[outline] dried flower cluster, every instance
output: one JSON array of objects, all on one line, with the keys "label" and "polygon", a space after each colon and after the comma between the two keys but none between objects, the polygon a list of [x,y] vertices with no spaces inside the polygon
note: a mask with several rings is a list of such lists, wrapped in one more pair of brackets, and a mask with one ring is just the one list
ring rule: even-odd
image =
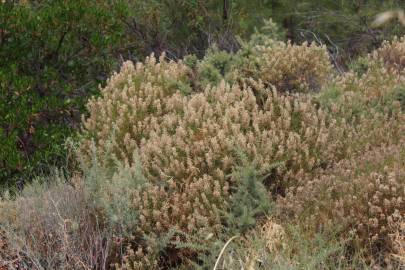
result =
[{"label": "dried flower cluster", "polygon": [[338,223],[344,237],[351,233],[367,247],[376,251],[379,247],[392,248],[393,244],[389,235],[398,231],[400,224],[404,217],[405,211],[405,170],[404,139],[398,144],[379,147],[368,151],[360,155],[340,161],[332,168],[318,171],[315,175],[302,176],[302,184],[288,190],[287,196],[279,198],[278,206],[283,213],[288,213],[302,221],[305,226],[316,228],[327,228]]},{"label": "dried flower cluster", "polygon": [[264,239],[266,248],[268,249],[268,252],[273,253],[277,253],[280,249],[285,248],[286,243],[285,242],[285,235],[286,233],[283,227],[270,219],[267,219],[265,223],[262,226],[260,232],[260,236]]},{"label": "dried flower cluster", "polygon": [[332,74],[332,67],[328,53],[325,47],[320,47],[313,43],[309,44],[305,42],[301,45],[297,45],[289,43],[277,42],[270,46],[263,46],[259,45],[255,46],[249,60],[241,67],[243,75],[242,76],[246,78],[251,77],[255,79],[260,80],[268,87],[273,86],[280,92],[302,92],[319,91],[325,85]]},{"label": "dried flower cluster", "polygon": [[344,91],[359,91],[365,93],[364,98],[382,97],[383,96],[397,86],[405,83],[405,37],[399,39],[395,39],[391,42],[384,42],[382,47],[376,50],[366,57],[362,59],[365,65],[365,72],[359,76],[355,72],[351,71],[335,78],[337,86]]},{"label": "dried flower cluster", "polygon": [[376,50],[372,53],[371,58],[376,61],[381,61],[384,65],[390,72],[405,75],[405,37],[399,38],[395,37],[392,42],[385,41],[380,48]]}]

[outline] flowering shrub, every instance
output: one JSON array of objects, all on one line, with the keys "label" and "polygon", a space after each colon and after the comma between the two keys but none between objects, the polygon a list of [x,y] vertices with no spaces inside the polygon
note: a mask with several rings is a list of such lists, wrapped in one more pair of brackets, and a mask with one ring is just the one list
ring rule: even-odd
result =
[{"label": "flowering shrub", "polygon": [[[316,152],[317,149],[336,133],[340,132],[333,122],[329,123],[323,111],[318,111],[309,98],[304,97],[284,96],[274,92],[266,92],[263,85],[257,84],[255,86],[262,89],[263,103],[259,102],[251,90],[223,84],[188,97],[183,95],[170,84],[161,84],[169,77],[172,81],[185,75],[187,69],[182,63],[164,62],[162,57],[158,64],[153,57],[148,59],[146,65],[126,63],[121,72],[112,78],[106,88],[102,90],[103,97],[91,100],[88,105],[90,117],[84,121],[83,139],[81,143],[81,153],[89,158],[91,154],[91,147],[93,140],[102,163],[106,161],[101,157],[108,152],[114,154],[117,158],[131,163],[134,151],[138,152],[148,179],[172,178],[199,175],[214,171],[219,167],[222,172],[214,172],[222,182],[235,161],[235,149],[240,148],[257,161],[264,168],[274,161],[283,161],[287,159],[298,159],[301,154],[295,153],[294,148],[307,153],[308,159],[302,158],[301,164],[308,164],[308,170],[320,162],[318,155],[335,151],[338,146],[331,146],[329,151]],[[301,133],[306,134],[305,138],[299,138]],[[305,142],[311,144],[305,147]]]},{"label": "flowering shrub", "polygon": [[[261,81],[249,80],[254,89],[236,84],[232,86],[224,82],[191,95],[184,95],[181,90],[185,86],[189,87],[189,67],[180,62],[167,62],[162,56],[158,61],[152,56],[143,64],[125,63],[121,72],[112,77],[105,88],[101,90],[103,96],[89,100],[88,107],[90,115],[84,122],[78,154],[85,166],[90,166],[94,154],[103,167],[114,167],[114,158],[123,161],[129,168],[136,167],[137,160],[148,184],[140,191],[133,192],[132,208],[139,213],[139,223],[134,230],[134,235],[167,235],[173,228],[185,234],[204,235],[221,227],[221,213],[230,201],[232,187],[237,184],[231,173],[234,166],[238,164],[238,152],[244,153],[249,160],[255,163],[259,175],[266,175],[263,182],[273,194],[283,196],[290,189],[301,185],[303,177],[320,168],[327,168],[342,159],[368,149],[370,145],[379,145],[397,141],[403,129],[401,123],[403,117],[397,109],[389,115],[372,109],[367,113],[348,121],[341,112],[345,107],[332,106],[331,112],[325,112],[307,95],[288,95],[267,89]],[[140,268],[159,264],[156,243],[133,242],[129,250],[128,267]],[[190,256],[190,250],[175,251],[183,256]],[[275,162],[282,164],[274,169]],[[172,233],[170,238],[179,237]]]},{"label": "flowering shrub", "polygon": [[357,92],[361,92],[363,99],[368,100],[376,98],[380,98],[384,96],[391,91],[400,84],[405,82],[404,77],[398,76],[394,73],[390,72],[387,68],[381,65],[381,63],[375,62],[370,62],[370,66],[364,73],[359,76],[355,72],[351,71],[346,73],[341,76],[336,77],[335,82],[336,86],[340,89],[347,92],[352,91]]},{"label": "flowering shrub", "polygon": [[261,29],[251,36],[250,42],[242,43],[240,50],[235,53],[222,51],[215,47],[208,50],[204,58],[200,61],[190,56],[186,58],[189,66],[195,69],[196,84],[203,88],[209,85],[215,85],[224,80],[232,84],[239,83],[241,86],[251,80],[260,81],[264,83],[265,87],[271,88],[274,87],[280,92],[302,92],[319,91],[328,81],[333,76],[333,71],[328,52],[325,47],[305,42],[299,45],[278,41],[277,28],[270,19]]},{"label": "flowering shrub", "polygon": [[[112,79],[105,90],[106,96],[89,102],[90,116],[84,123],[85,128],[81,151],[83,156],[90,155],[93,139],[101,162],[108,166],[110,160],[101,160],[105,153],[110,153],[131,164],[134,151],[138,152],[145,177],[154,184],[153,191],[142,199],[144,215],[141,219],[145,230],[166,230],[172,226],[173,220],[179,227],[190,231],[217,223],[216,208],[222,204],[229,194],[229,180],[227,176],[237,161],[237,150],[241,150],[257,162],[259,171],[264,171],[275,162],[284,161],[289,165],[277,168],[277,175],[286,179],[301,169],[310,170],[327,160],[332,160],[329,156],[338,151],[340,144],[331,143],[339,133],[341,128],[327,122],[323,113],[319,111],[306,99],[299,100],[289,96],[282,96],[274,92],[269,94],[263,105],[259,106],[255,96],[251,90],[223,84],[213,88],[207,88],[204,92],[185,97],[178,91],[166,97],[167,89],[153,84],[154,78],[145,83],[141,83],[139,88],[133,85],[132,79],[138,71],[132,64],[126,63],[123,72]],[[154,65],[165,65],[172,70],[174,63],[163,63]],[[108,92],[108,89],[121,89],[125,91]],[[143,89],[143,84],[148,87],[148,91]],[[147,110],[152,113],[141,114]],[[122,79],[127,76],[126,84]],[[173,73],[171,77],[179,76]]]},{"label": "flowering shrub", "polygon": [[395,37],[391,42],[385,41],[380,48],[377,49],[372,53],[371,58],[376,61],[381,61],[387,69],[391,72],[403,75],[405,75],[405,36],[400,38]]},{"label": "flowering shrub", "polygon": [[400,144],[378,147],[363,154],[342,160],[332,168],[318,171],[317,176],[303,176],[301,184],[288,190],[287,196],[279,199],[278,206],[283,213],[289,213],[301,220],[306,227],[321,228],[327,228],[339,223],[343,238],[350,233],[366,247],[380,252],[382,248],[390,250],[393,246],[392,240],[389,236],[399,230],[400,224],[404,217],[405,209],[404,195],[405,173],[404,164],[405,160],[403,138]]},{"label": "flowering shrub", "polygon": [[359,59],[354,65],[355,69],[349,71],[335,79],[337,86],[345,91],[359,91],[365,93],[364,98],[370,98],[381,97],[385,95],[400,84],[404,84],[405,80],[405,37],[399,39],[395,39],[391,42],[384,42],[381,48],[377,49],[367,56]]},{"label": "flowering shrub", "polygon": [[309,44],[305,42],[301,45],[297,45],[289,43],[280,42],[276,42],[271,46],[255,46],[249,60],[246,65],[242,66],[242,73],[244,77],[251,77],[257,80],[261,80],[267,86],[274,86],[279,92],[302,92],[319,91],[325,85],[332,74],[332,67],[326,47],[320,47],[313,43]]}]

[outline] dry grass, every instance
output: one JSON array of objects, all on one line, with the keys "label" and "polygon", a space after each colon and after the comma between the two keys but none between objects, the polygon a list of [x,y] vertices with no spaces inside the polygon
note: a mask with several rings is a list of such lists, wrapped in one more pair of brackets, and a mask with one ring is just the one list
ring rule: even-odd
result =
[{"label": "dry grass", "polygon": [[[111,244],[102,228],[98,227],[95,216],[95,210],[87,199],[82,187],[73,187],[60,181],[60,179],[52,179],[56,182],[49,185],[45,184],[34,184],[26,188],[23,193],[14,201],[9,201],[7,207],[14,209],[12,219],[1,219],[8,220],[8,224],[2,224],[4,234],[2,239],[3,247],[7,248],[4,260],[13,260],[20,261],[18,267],[9,263],[7,269],[44,269],[106,269],[108,252]],[[0,211],[6,210],[3,205]]]}]

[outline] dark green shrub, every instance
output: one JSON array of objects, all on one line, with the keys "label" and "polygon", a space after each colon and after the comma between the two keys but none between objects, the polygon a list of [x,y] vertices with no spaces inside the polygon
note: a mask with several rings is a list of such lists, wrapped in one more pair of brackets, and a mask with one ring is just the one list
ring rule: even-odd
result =
[{"label": "dark green shrub", "polygon": [[[269,214],[272,207],[272,203],[270,199],[270,195],[267,190],[263,182],[266,177],[263,177],[263,172],[258,171],[254,163],[249,163],[247,157],[241,154],[241,161],[243,164],[234,168],[232,175],[236,181],[236,183],[230,200],[228,212],[225,215],[226,218],[224,223],[236,233],[242,233],[255,226],[259,217],[262,217]],[[277,167],[280,164],[275,164],[267,170],[270,171]]]},{"label": "dark green shrub", "polygon": [[0,185],[12,185],[17,178],[30,178],[36,172],[44,171],[51,165],[58,165],[63,160],[64,152],[63,142],[78,121],[88,95],[94,94],[98,84],[103,81],[115,65],[115,56],[128,40],[123,40],[124,24],[117,19],[123,15],[124,4],[110,4],[106,1],[58,1],[34,1],[24,2],[10,1],[0,4],[0,131]]}]

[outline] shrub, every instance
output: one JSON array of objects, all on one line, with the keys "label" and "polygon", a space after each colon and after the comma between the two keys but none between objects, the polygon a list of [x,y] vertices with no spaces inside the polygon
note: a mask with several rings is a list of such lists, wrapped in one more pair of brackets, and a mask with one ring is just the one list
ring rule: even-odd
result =
[{"label": "shrub", "polygon": [[346,238],[348,234],[353,234],[358,243],[374,252],[386,252],[392,250],[393,244],[389,235],[396,232],[399,228],[405,209],[405,204],[403,200],[405,194],[403,189],[405,176],[404,159],[403,137],[399,144],[396,144],[374,148],[365,153],[351,157],[341,161],[331,168],[319,171],[315,174],[307,177],[303,176],[302,183],[293,188],[289,189],[285,198],[280,198],[278,202],[282,215],[289,213],[302,222],[303,226],[317,230],[322,230],[339,223],[342,238]]},{"label": "shrub", "polygon": [[225,80],[230,83],[235,83],[234,73],[236,69],[240,63],[241,59],[237,54],[222,51],[215,47],[209,49],[206,54],[202,60],[198,62],[195,73],[197,77],[196,80],[203,90],[206,86],[214,86],[218,84],[223,80]]},{"label": "shrub", "polygon": [[[34,182],[27,185],[21,193],[17,193],[14,198],[5,193],[0,199],[0,262],[10,262],[15,264],[16,270],[19,267],[33,269],[106,269],[115,264],[121,264],[124,258],[124,250],[134,234],[139,224],[139,210],[136,206],[141,194],[147,183],[136,162],[131,168],[116,160],[113,167],[107,168],[101,166],[93,155],[92,164],[83,171],[83,175],[75,174],[67,179],[57,172],[46,178],[37,178]],[[139,245],[145,242],[144,235],[138,236]]]},{"label": "shrub", "polygon": [[235,239],[226,247],[220,258],[219,256],[220,252],[225,246],[225,242],[231,239],[232,235],[226,234],[216,239],[211,240],[211,242],[217,241],[222,244],[217,246],[212,243],[212,250],[216,250],[211,256],[204,258],[200,264],[195,266],[196,269],[212,269],[214,265],[218,260],[218,269],[368,269],[360,253],[353,254],[351,261],[345,259],[345,255],[348,251],[344,241],[340,241],[336,238],[334,233],[319,233],[315,235],[308,235],[300,226],[283,225],[274,219],[270,217],[254,229]]},{"label": "shrub", "polygon": [[[236,52],[222,50],[215,45],[215,44],[207,50],[203,58],[198,62],[196,58],[195,64],[189,66],[194,69],[196,85],[197,86],[203,89],[209,85],[212,86],[216,85],[223,80],[231,84],[237,83],[240,76],[244,76],[244,74],[238,72],[241,67],[249,64],[250,62],[249,58],[256,47],[260,45],[261,46],[270,47],[275,45],[281,38],[280,30],[276,24],[271,20],[264,20],[264,25],[253,33],[248,41],[239,40],[240,46],[241,48]],[[184,62],[190,62],[193,56],[187,56]]]},{"label": "shrub", "polygon": [[100,267],[108,263],[107,259],[112,243],[107,230],[98,224],[96,211],[88,199],[82,186],[74,187],[65,183],[63,179],[53,179],[51,184],[35,182],[25,188],[24,192],[15,199],[6,201],[8,205],[0,205],[0,211],[7,211],[7,206],[14,209],[13,215],[4,216],[0,217],[0,225],[5,238],[10,257],[13,253],[18,267],[27,267],[31,269],[76,269]]},{"label": "shrub", "polygon": [[363,96],[368,97],[372,99],[376,97],[380,98],[384,96],[395,88],[404,83],[405,80],[403,70],[405,69],[401,62],[405,62],[404,58],[405,44],[404,38],[399,39],[395,39],[391,42],[384,42],[381,48],[378,48],[366,57],[361,57],[352,64],[353,69],[335,79],[337,86],[345,91],[359,91],[364,93]]},{"label": "shrub", "polygon": [[250,47],[259,45],[260,46],[272,46],[276,41],[280,41],[284,40],[284,38],[285,34],[283,29],[276,23],[271,18],[266,20],[264,20],[262,25],[259,30],[257,29],[256,28],[254,32],[247,43],[241,41],[242,45],[245,49]]},{"label": "shrub", "polygon": [[268,87],[274,86],[279,92],[300,92],[319,91],[328,80],[332,72],[332,67],[326,47],[320,47],[313,43],[309,44],[305,41],[301,46],[289,43],[277,42],[272,46],[263,46],[257,45],[254,49],[252,54],[247,62],[247,65],[242,66],[243,77],[260,80]]},{"label": "shrub", "polygon": [[375,62],[371,62],[369,67],[366,72],[359,76],[355,72],[349,71],[342,75],[337,77],[335,81],[337,87],[347,92],[361,92],[362,97],[370,99],[380,98],[395,87],[401,82],[401,78],[389,72],[386,68]]},{"label": "shrub", "polygon": [[222,79],[231,84],[238,83],[242,85],[249,82],[250,79],[263,82],[265,86],[269,88],[274,87],[280,92],[300,92],[319,91],[326,83],[332,74],[332,67],[326,48],[318,46],[314,43],[309,44],[305,42],[301,45],[297,45],[280,41],[280,36],[276,33],[279,31],[276,25],[270,20],[265,22],[264,26],[253,34],[250,38],[248,42],[240,41],[242,47],[236,53],[220,50],[215,46],[208,50],[204,58],[193,66],[195,70],[196,84],[204,88],[208,85],[212,86],[218,84]]},{"label": "shrub", "polygon": [[[256,170],[255,164],[246,164],[246,157],[241,153],[241,158],[242,166],[237,166],[233,168],[232,177],[235,181],[233,188],[231,197],[229,201],[228,208],[223,215],[225,216],[223,223],[228,229],[234,232],[243,233],[256,225],[257,220],[266,215],[269,215],[272,209],[272,204],[267,190],[263,183],[262,183],[265,177],[261,176],[265,173]],[[272,170],[283,164],[281,163],[277,164],[274,164],[266,170]]]},{"label": "shrub", "polygon": [[390,72],[397,73],[401,75],[405,75],[405,36],[401,38],[395,37],[391,42],[387,41],[384,41],[381,47],[375,50],[372,54],[372,59],[376,61],[381,61],[384,65]]},{"label": "shrub", "polygon": [[17,180],[28,180],[38,173],[47,171],[50,166],[63,164],[65,153],[63,142],[71,133],[72,128],[77,127],[87,97],[95,92],[97,84],[102,82],[116,64],[116,54],[131,40],[129,36],[123,37],[125,26],[117,17],[125,16],[121,12],[125,4],[110,4],[105,1],[90,2],[86,1],[47,1],[3,1],[0,5],[0,34],[1,38],[0,63],[0,138],[0,185],[13,186]]},{"label": "shrub", "polygon": [[[173,228],[183,233],[202,235],[218,230],[221,224],[221,213],[229,201],[234,186],[239,185],[233,176],[229,176],[234,166],[238,164],[238,151],[245,153],[248,161],[255,162],[257,171],[266,176],[263,183],[275,194],[282,194],[289,186],[295,186],[300,177],[320,167],[328,167],[341,159],[365,149],[370,145],[378,145],[398,140],[401,133],[401,116],[397,110],[389,116],[374,110],[350,122],[339,116],[334,119],[313,103],[309,95],[287,95],[268,90],[259,83],[255,84],[256,93],[249,88],[242,88],[238,85],[230,86],[223,82],[213,87],[207,87],[204,91],[185,96],[179,90],[179,85],[188,84],[188,67],[181,62],[167,62],[162,56],[158,62],[152,55],[144,64],[125,63],[121,72],[112,77],[105,88],[101,90],[102,96],[89,101],[88,107],[90,114],[84,121],[78,155],[83,158],[85,166],[90,166],[93,152],[103,168],[113,168],[115,157],[131,168],[135,164],[134,153],[139,155],[140,166],[148,184],[132,201],[134,209],[139,213],[139,224],[135,235],[155,235],[151,239],[165,235]],[[150,253],[150,249],[135,242],[132,246],[137,259]],[[187,256],[187,249],[180,249],[175,252]],[[273,164],[283,162],[282,166],[273,169]]]},{"label": "shrub", "polygon": [[[234,54],[216,50],[209,51],[202,61],[198,63],[197,76],[203,87],[209,84],[214,85],[224,79],[231,84],[239,82],[242,85],[252,79],[256,81],[260,81],[268,88],[274,87],[280,92],[302,92],[319,91],[328,81],[332,73],[332,68],[326,49],[312,44],[303,43],[302,45],[295,45],[274,40],[269,37],[262,37],[259,41],[255,40],[253,35],[250,43],[244,44],[240,51]],[[257,45],[262,43],[265,45]]]},{"label": "shrub", "polygon": [[[309,170],[328,158],[321,158],[338,150],[338,145],[330,145],[321,153],[318,149],[332,139],[338,128],[327,123],[324,115],[311,105],[309,99],[300,101],[288,96],[282,96],[276,93],[268,93],[262,108],[260,108],[252,91],[224,85],[207,89],[203,92],[186,98],[173,88],[159,85],[158,79],[163,79],[166,73],[172,79],[180,77],[185,67],[180,63],[155,63],[154,58],[150,58],[145,65],[139,64],[135,67],[128,62],[120,73],[113,77],[106,88],[102,90],[104,96],[89,102],[90,117],[85,120],[81,150],[82,155],[89,156],[92,139],[95,143],[97,156],[101,157],[112,148],[111,153],[118,158],[131,164],[134,150],[138,152],[146,178],[154,184],[182,190],[182,196],[177,199],[185,203],[176,202],[176,207],[187,206],[186,202],[194,202],[205,189],[208,200],[218,201],[228,193],[228,182],[225,178],[236,161],[235,149],[239,148],[248,155],[250,159],[255,158],[259,168],[264,170],[275,162],[287,159],[290,165],[301,164],[294,168],[279,168],[278,176],[292,169],[304,168]],[[179,223],[193,229],[192,219],[180,216],[186,213],[192,214],[193,204],[189,210],[176,209],[171,215],[179,214]],[[205,209],[196,205],[206,204],[198,198],[195,207],[208,214],[210,206]],[[161,204],[163,196],[168,192],[159,189]],[[172,193],[169,200],[176,200],[177,195]],[[304,140],[299,139],[302,133],[308,134]],[[134,80],[139,74],[140,82]],[[151,74],[152,69],[160,72]],[[201,213],[194,213],[196,219]],[[101,159],[106,165],[110,162]],[[321,142],[317,136],[323,136]],[[108,139],[112,139],[109,147]],[[170,224],[160,224],[165,227]]]}]

